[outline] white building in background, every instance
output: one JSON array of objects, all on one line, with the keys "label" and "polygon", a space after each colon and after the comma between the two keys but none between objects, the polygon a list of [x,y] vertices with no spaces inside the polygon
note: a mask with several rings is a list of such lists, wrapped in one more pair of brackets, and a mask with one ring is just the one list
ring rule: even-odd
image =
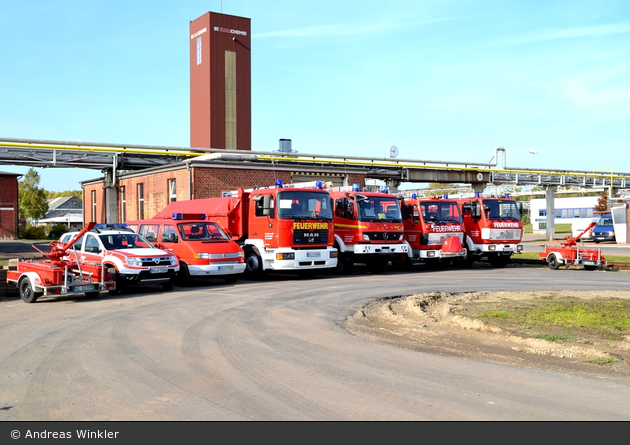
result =
[{"label": "white building in background", "polygon": [[[581,220],[586,220],[591,221],[593,217],[593,209],[596,205],[601,195],[585,196],[575,197],[555,198],[554,205],[555,211],[554,220],[554,224],[569,224]],[[546,198],[535,198],[530,200],[530,212],[533,232],[546,232]]]}]

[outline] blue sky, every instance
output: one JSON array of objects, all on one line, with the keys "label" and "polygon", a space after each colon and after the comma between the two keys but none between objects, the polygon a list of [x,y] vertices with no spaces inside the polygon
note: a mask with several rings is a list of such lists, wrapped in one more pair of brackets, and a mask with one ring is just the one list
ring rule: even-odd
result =
[{"label": "blue sky", "polygon": [[[389,146],[397,145],[401,158],[441,161],[490,162],[496,147],[505,147],[507,166],[550,169],[630,171],[627,152],[630,147],[630,1],[473,1],[457,0],[371,1],[227,0],[164,2],[125,0],[32,0],[28,2],[3,2],[0,22],[0,138],[14,138],[188,147],[190,143],[189,120],[189,22],[210,11],[252,18],[252,150],[277,151],[279,138],[291,138],[293,150],[311,154],[386,157]],[[80,189],[79,181],[101,176],[97,170],[38,169],[44,189],[57,191]],[[0,164],[0,171],[25,172],[24,168]]]}]

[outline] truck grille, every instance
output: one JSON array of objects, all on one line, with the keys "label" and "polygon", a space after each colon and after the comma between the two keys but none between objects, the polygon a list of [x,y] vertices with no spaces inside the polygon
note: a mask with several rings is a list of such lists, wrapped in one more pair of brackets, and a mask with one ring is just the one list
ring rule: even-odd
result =
[{"label": "truck grille", "polygon": [[401,234],[401,232],[364,232],[365,235],[368,235],[370,241],[389,242],[398,242]]},{"label": "truck grille", "polygon": [[313,231],[303,230],[294,230],[294,243],[303,245],[312,244],[327,244],[328,240],[328,231],[326,230]]}]

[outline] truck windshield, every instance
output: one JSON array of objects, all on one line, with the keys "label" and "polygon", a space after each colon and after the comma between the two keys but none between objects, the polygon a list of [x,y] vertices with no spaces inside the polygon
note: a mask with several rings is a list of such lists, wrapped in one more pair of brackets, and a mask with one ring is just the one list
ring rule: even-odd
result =
[{"label": "truck windshield", "polygon": [[379,197],[371,196],[366,199],[357,199],[358,205],[358,215],[360,221],[373,222],[402,222],[402,217],[398,201],[389,197]]},{"label": "truck windshield", "polygon": [[133,233],[121,233],[117,234],[101,234],[99,237],[105,249],[110,250],[116,250],[136,248],[152,248],[153,246],[150,242],[140,235]]},{"label": "truck windshield", "polygon": [[501,220],[520,221],[521,217],[516,202],[512,200],[491,199],[484,199],[483,202],[484,211],[487,218],[491,220]]},{"label": "truck windshield", "polygon": [[277,210],[279,218],[295,220],[312,219],[326,221],[332,220],[332,214],[329,194],[319,192],[300,190],[281,191],[278,195],[277,202],[278,200]]},{"label": "truck windshield", "polygon": [[189,223],[182,223],[178,224],[178,228],[182,240],[186,241],[191,240],[196,241],[217,242],[228,241],[229,238],[225,232],[214,222],[191,222]]},{"label": "truck windshield", "polygon": [[423,220],[428,223],[455,223],[459,224],[462,223],[462,216],[458,205],[454,202],[422,202],[420,205]]}]

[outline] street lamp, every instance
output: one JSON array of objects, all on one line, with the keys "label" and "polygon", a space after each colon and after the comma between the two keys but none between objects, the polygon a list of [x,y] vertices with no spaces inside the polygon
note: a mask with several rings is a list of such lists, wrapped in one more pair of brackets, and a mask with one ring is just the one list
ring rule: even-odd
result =
[{"label": "street lamp", "polygon": [[532,154],[536,155],[536,169],[538,169],[538,151],[533,150],[529,150],[529,153]]}]

